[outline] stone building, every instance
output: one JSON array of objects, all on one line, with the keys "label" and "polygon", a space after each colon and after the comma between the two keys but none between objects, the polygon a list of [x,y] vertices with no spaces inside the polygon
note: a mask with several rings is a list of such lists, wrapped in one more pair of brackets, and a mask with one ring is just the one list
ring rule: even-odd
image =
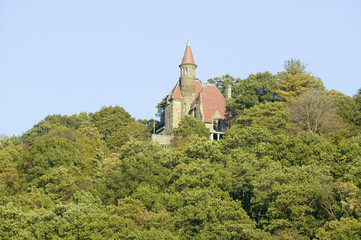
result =
[{"label": "stone building", "polygon": [[[173,129],[177,127],[183,116],[188,115],[192,116],[198,120],[205,122],[206,127],[210,130],[210,138],[212,139],[219,140],[225,132],[226,128],[225,120],[226,120],[225,110],[226,100],[216,86],[207,84],[203,87],[200,81],[196,80],[196,67],[190,46],[188,41],[180,67],[180,77],[176,84],[170,93],[166,98],[166,102],[165,111],[160,122],[164,124],[163,130],[157,135],[167,136],[171,136]],[[162,138],[162,136],[153,136],[153,139],[158,138]],[[230,97],[230,88],[228,88],[227,93]]]}]

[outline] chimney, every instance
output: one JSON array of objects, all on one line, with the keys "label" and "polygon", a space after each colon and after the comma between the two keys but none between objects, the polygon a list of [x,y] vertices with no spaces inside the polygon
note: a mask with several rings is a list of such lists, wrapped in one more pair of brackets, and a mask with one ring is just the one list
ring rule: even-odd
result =
[{"label": "chimney", "polygon": [[231,98],[232,90],[232,85],[228,84],[230,85],[227,85],[226,90],[226,100],[227,100]]}]

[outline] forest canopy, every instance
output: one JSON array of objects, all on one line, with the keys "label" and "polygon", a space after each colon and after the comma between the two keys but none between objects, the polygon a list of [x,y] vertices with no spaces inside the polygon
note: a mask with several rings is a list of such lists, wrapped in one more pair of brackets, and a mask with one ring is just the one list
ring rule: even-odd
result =
[{"label": "forest canopy", "polygon": [[326,91],[321,79],[306,71],[306,66],[295,58],[285,62],[284,70],[276,74],[268,72],[251,74],[245,80],[227,75],[208,80],[224,93],[227,85],[233,85],[232,99],[227,102],[227,112],[231,119],[229,129],[220,141],[210,140],[204,124],[191,118],[184,118],[175,132],[175,139],[170,147],[165,148],[149,140],[153,130],[152,119],[136,120],[124,109],[118,106],[103,107],[99,112],[48,116],[22,135],[10,137],[0,136],[0,239],[7,239],[354,239],[361,238],[361,89],[352,98],[334,90]]}]

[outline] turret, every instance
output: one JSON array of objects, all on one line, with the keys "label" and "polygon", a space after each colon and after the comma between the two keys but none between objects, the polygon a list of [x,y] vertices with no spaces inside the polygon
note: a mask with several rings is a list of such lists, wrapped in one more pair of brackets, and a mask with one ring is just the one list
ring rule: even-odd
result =
[{"label": "turret", "polygon": [[182,99],[181,114],[182,116],[187,115],[190,108],[190,106],[195,99],[195,71],[197,66],[194,62],[194,61],[190,46],[189,41],[188,41],[182,62],[179,67],[180,67],[180,84]]}]

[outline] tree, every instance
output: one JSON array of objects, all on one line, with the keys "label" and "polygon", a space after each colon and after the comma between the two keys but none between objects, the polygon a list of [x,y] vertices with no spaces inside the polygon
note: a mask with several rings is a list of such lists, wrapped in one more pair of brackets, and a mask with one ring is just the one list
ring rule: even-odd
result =
[{"label": "tree", "polygon": [[209,135],[209,129],[205,126],[204,122],[198,121],[194,118],[186,115],[181,120],[178,127],[174,129],[173,133],[175,137],[181,137],[185,138],[186,137],[194,134],[198,136],[199,137],[208,137]]},{"label": "tree", "polygon": [[289,101],[310,89],[316,89],[323,90],[324,88],[323,84],[320,78],[316,77],[305,71],[306,67],[300,60],[291,58],[291,60],[285,61],[284,65],[285,71],[277,73],[278,84],[277,88],[275,92],[280,100],[285,101]]},{"label": "tree", "polygon": [[273,142],[275,135],[269,130],[265,127],[256,125],[257,126],[242,127],[238,125],[235,125],[227,131],[225,137],[222,141],[222,144],[225,152],[229,152],[237,148],[241,148],[245,150],[251,149],[261,145],[262,144],[269,143]]},{"label": "tree", "polygon": [[324,92],[317,90],[311,90],[299,96],[290,104],[290,109],[291,117],[294,122],[299,129],[309,131],[315,133],[329,133],[335,131],[341,127],[341,120],[337,112],[336,106],[331,97]]},{"label": "tree", "polygon": [[106,141],[109,148],[113,150],[117,150],[127,142],[133,139],[135,140],[144,141],[149,141],[150,139],[150,134],[151,134],[149,130],[146,126],[141,123],[133,121],[131,121],[125,126],[115,131],[110,135]]},{"label": "tree", "polygon": [[91,120],[103,135],[103,140],[107,140],[112,133],[117,131],[122,128],[128,125],[129,123],[134,121],[134,119],[122,108],[118,106],[113,107],[112,106],[108,107],[104,107],[99,111],[93,114],[90,114],[91,118]]},{"label": "tree", "polygon": [[232,98],[227,101],[226,109],[228,114],[233,118],[241,114],[243,110],[252,107],[257,104],[267,102],[271,102],[278,101],[274,92],[277,85],[277,81],[275,77],[269,72],[267,71],[263,73],[251,74],[248,78],[244,80],[240,80],[236,81],[232,90]]},{"label": "tree", "polygon": [[156,116],[160,118],[163,118],[161,117],[165,114],[165,110],[167,103],[167,97],[166,97],[162,99],[160,103],[157,104],[156,109],[157,107],[157,112]]},{"label": "tree", "polygon": [[327,95],[331,97],[334,102],[337,106],[337,111],[340,116],[346,122],[353,125],[358,125],[361,121],[361,104],[359,107],[357,104],[357,95],[353,97],[350,97],[342,93],[335,90],[327,91]]},{"label": "tree", "polygon": [[104,202],[109,203],[115,203],[117,199],[127,197],[134,193],[141,183],[156,186],[160,189],[163,189],[167,181],[167,175],[169,170],[161,165],[160,160],[163,156],[161,151],[162,149],[160,145],[152,142],[129,141],[119,149],[120,154],[116,154],[111,161],[104,161],[100,167],[95,186],[96,190]]},{"label": "tree", "polygon": [[176,149],[181,150],[185,149],[188,145],[189,144],[197,138],[200,137],[209,137],[209,129],[206,127],[204,122],[198,121],[194,118],[186,115],[181,120],[177,129],[176,127],[173,131],[174,138],[171,141],[171,146],[175,147]]},{"label": "tree", "polygon": [[[329,215],[322,205],[322,200],[332,197],[332,190],[328,187],[332,179],[327,167],[323,167],[322,165],[294,166],[286,168],[275,162],[270,162],[263,168],[259,172],[252,182],[254,186],[252,204],[253,202],[252,211],[259,223],[265,229],[277,235],[283,236],[287,239],[291,239],[292,235],[302,235],[311,240],[314,235],[314,230],[321,226],[322,220],[327,220],[334,217]],[[299,239],[295,236],[293,239]]]},{"label": "tree", "polygon": [[59,124],[67,127],[72,128],[78,129],[84,122],[88,122],[90,120],[88,114],[85,112],[81,112],[79,115],[75,114],[74,114],[70,116],[57,114],[58,115],[50,115],[45,118],[44,121],[47,121],[55,123],[59,123]]},{"label": "tree", "polygon": [[154,119],[138,119],[137,122],[142,124],[149,129],[149,132],[152,133],[154,132],[154,127],[158,125],[159,123],[160,122]]},{"label": "tree", "polygon": [[112,149],[119,149],[123,144],[131,139],[136,138],[139,140],[149,140],[150,133],[146,126],[140,123],[136,122],[134,118],[131,117],[129,113],[122,108],[118,106],[114,107],[110,106],[111,107],[103,107],[100,111],[89,115],[91,116],[91,120],[103,136],[102,139],[106,141],[109,148]]},{"label": "tree", "polygon": [[[9,139],[0,140],[0,190],[1,194],[6,194],[4,195],[12,194],[18,191],[22,187],[22,183],[21,176],[17,168],[18,162],[20,158],[22,151],[21,146],[12,144]],[[8,142],[5,147],[5,141]]]},{"label": "tree", "polygon": [[53,122],[42,120],[32,128],[21,136],[20,138],[22,141],[23,142],[27,144],[33,144],[36,138],[43,135],[47,133],[59,125],[58,123],[53,121]]},{"label": "tree", "polygon": [[230,200],[222,200],[213,196],[213,193],[207,189],[195,189],[186,193],[186,205],[177,210],[174,216],[174,226],[180,235],[182,239],[263,239],[267,239],[270,237],[267,233],[255,230],[255,223],[249,218],[239,202]]},{"label": "tree", "polygon": [[335,239],[339,240],[344,239],[352,239],[357,240],[361,239],[361,222],[359,219],[349,218],[341,218],[340,221],[336,220],[332,221],[326,223],[324,227],[320,229],[316,235],[317,239],[324,240]]},{"label": "tree", "polygon": [[357,108],[359,115],[358,120],[357,118],[356,124],[359,126],[361,126],[361,87],[358,91],[358,92],[354,97],[354,98],[356,102]]},{"label": "tree", "polygon": [[239,84],[241,80],[240,78],[236,78],[236,79],[228,74],[227,74],[220,77],[216,77],[212,79],[208,79],[207,82],[216,86],[223,95],[226,96],[226,89],[228,85],[234,86],[235,85]]},{"label": "tree", "polygon": [[283,103],[279,102],[264,102],[266,103],[256,105],[248,109],[246,109],[234,120],[234,125],[238,125],[241,127],[253,126],[257,125],[265,127],[275,133],[287,132],[289,128],[290,115],[288,110]]},{"label": "tree", "polygon": [[[82,112],[78,115],[74,114],[70,116],[64,115],[57,114],[59,115],[49,115],[37,124],[31,129],[22,135],[20,139],[24,142],[28,144],[33,144],[36,138],[40,136],[45,135],[53,129],[59,126],[63,126],[67,128],[78,129],[84,126],[88,126],[90,128],[94,128],[94,125],[90,121],[89,114]],[[96,131],[92,131],[91,135],[96,135],[100,134]]]}]

